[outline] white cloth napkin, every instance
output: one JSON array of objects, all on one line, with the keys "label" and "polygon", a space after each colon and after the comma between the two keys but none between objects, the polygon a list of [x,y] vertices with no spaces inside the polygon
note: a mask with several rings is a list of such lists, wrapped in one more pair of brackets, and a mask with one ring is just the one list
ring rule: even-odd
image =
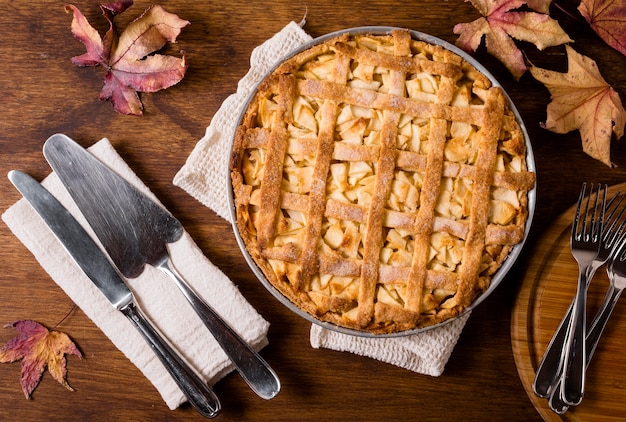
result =
[{"label": "white cloth napkin", "polygon": [[[111,305],[69,256],[61,245],[27,201],[22,198],[2,215],[3,220],[16,236],[32,253],[40,264],[63,290],[145,376],[155,386],[170,409],[174,409],[186,400],[183,394],[146,342],[126,318]],[[127,282],[133,292],[136,300],[146,316],[180,353],[195,371],[211,385],[233,369],[232,364],[170,278],[159,270],[146,266],[142,275]],[[216,309],[219,314],[258,351],[268,343],[266,336],[269,325],[245,299],[231,281],[205,257],[186,231],[181,239],[169,245],[172,264],[197,293]],[[116,152],[106,138],[90,147],[90,152],[107,164],[136,187],[156,200],[154,196]],[[52,173],[41,183],[70,211],[93,237],[93,233],[56,175]]]},{"label": "white cloth napkin", "polygon": [[[183,166],[174,178],[174,184],[180,187],[226,220],[231,220],[228,209],[227,172],[230,146],[242,105],[256,84],[272,66],[294,49],[313,39],[301,29],[301,25],[291,22],[287,26],[264,43],[253,50],[250,61],[250,70],[238,84],[237,92],[227,98],[210,123],[203,138],[199,141]],[[310,343],[315,348],[324,348],[341,351],[346,351],[373,358],[417,372],[434,376],[441,375],[452,351],[469,316],[468,312],[463,316],[443,326],[414,335],[400,338],[366,338],[337,333],[313,324],[310,333]]]}]

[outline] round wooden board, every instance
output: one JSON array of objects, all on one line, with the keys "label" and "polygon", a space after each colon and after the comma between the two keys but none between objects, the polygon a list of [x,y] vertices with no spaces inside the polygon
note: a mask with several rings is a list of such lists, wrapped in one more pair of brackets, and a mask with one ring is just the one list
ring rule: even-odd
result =
[{"label": "round wooden board", "polygon": [[[575,294],[578,266],[571,254],[569,244],[571,224],[575,210],[575,204],[559,217],[548,231],[540,238],[531,254],[528,267],[512,312],[511,332],[513,353],[520,378],[531,401],[545,421],[620,421],[626,419],[626,300],[619,302],[614,311],[587,371],[585,395],[581,404],[568,410],[565,414],[559,415],[551,411],[546,400],[538,397],[532,391],[534,376],[546,348]],[[596,274],[588,291],[588,325],[593,319],[605,295],[608,285],[608,279],[604,266]],[[608,199],[617,191],[626,192],[626,183],[610,187]]]}]

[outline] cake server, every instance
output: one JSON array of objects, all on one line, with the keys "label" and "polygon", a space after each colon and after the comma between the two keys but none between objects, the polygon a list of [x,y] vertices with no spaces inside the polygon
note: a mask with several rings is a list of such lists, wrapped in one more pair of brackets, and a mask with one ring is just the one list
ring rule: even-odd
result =
[{"label": "cake server", "polygon": [[183,234],[183,226],[171,214],[71,139],[63,134],[55,134],[46,141],[43,148],[45,157],[66,188],[98,238],[121,273],[128,278],[135,278],[142,273],[146,264],[151,265],[167,274],[175,283],[217,341],[240,374],[257,395],[265,399],[272,399],[280,391],[280,383],[275,373],[259,354],[236,333],[211,306],[206,303],[178,273],[171,263],[167,245],[178,240]]},{"label": "cake server", "polygon": [[188,400],[203,416],[212,418],[218,415],[221,407],[219,400],[212,390],[176,353],[143,315],[134,301],[133,294],[103,252],[89,235],[62,204],[40,184],[26,173],[14,170],[8,173],[9,179],[40,216],[76,263],[115,308],[124,314],[139,331],[184,393]]}]

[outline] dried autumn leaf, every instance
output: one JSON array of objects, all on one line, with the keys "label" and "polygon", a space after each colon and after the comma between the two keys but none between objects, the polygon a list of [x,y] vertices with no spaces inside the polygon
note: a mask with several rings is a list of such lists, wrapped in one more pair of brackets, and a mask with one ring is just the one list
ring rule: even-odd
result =
[{"label": "dried autumn leaf", "polygon": [[590,25],[593,30],[608,44],[626,56],[626,0],[582,0],[578,8],[580,12]]},{"label": "dried autumn leaf", "polygon": [[572,41],[556,21],[546,14],[529,11],[521,11],[517,10],[525,4],[545,10],[549,7],[549,2],[516,0],[469,0],[483,16],[469,23],[462,23],[455,25],[453,32],[459,35],[456,45],[466,51],[473,52],[479,47],[484,36],[487,51],[503,63],[517,81],[524,74],[527,69],[522,53],[516,45],[513,39],[530,42],[541,50],[547,47],[563,44]]},{"label": "dried autumn leaf", "polygon": [[613,166],[610,159],[610,144],[613,134],[619,139],[623,135],[626,122],[626,111],[623,107],[619,95],[602,77],[595,62],[591,59],[576,52],[573,48],[566,46],[568,61],[568,72],[564,73],[552,71],[531,66],[530,71],[534,78],[543,83],[551,93],[551,101],[547,108],[547,119],[545,123],[545,128],[556,133],[565,133],[575,130],[579,130],[582,138],[583,149],[587,154],[609,166]]},{"label": "dried autumn leaf", "polygon": [[154,92],[175,85],[184,77],[187,67],[185,56],[181,58],[165,55],[153,54],[161,49],[169,42],[174,43],[181,30],[190,23],[167,11],[160,6],[150,7],[138,18],[131,22],[119,37],[113,22],[115,15],[123,12],[132,4],[132,0],[124,0],[99,6],[110,25],[104,38],[92,27],[79,9],[72,5],[66,6],[66,10],[73,13],[71,29],[75,37],[85,45],[86,53],[72,58],[72,62],[78,66],[103,66],[107,69],[104,86],[98,97],[102,100],[111,100],[115,110],[123,114],[141,115],[143,107],[137,92]]},{"label": "dried autumn leaf", "polygon": [[17,336],[7,342],[0,350],[0,363],[10,363],[21,359],[21,385],[26,399],[30,398],[31,394],[39,383],[46,368],[47,367],[53,378],[69,390],[74,390],[66,381],[66,361],[65,354],[72,354],[82,358],[82,354],[66,334],[58,331],[50,331],[39,323],[29,320],[19,320],[5,326],[14,328],[19,332]]},{"label": "dried autumn leaf", "polygon": [[530,9],[534,10],[541,13],[548,14],[549,12],[550,5],[552,1],[553,0],[527,0],[526,3]]}]

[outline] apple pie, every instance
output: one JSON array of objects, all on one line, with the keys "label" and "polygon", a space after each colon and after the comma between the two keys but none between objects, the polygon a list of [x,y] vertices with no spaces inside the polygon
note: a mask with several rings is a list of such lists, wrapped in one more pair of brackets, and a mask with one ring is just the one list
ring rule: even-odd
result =
[{"label": "apple pie", "polygon": [[271,284],[297,307],[317,319],[343,328],[375,334],[386,334],[432,326],[459,315],[489,287],[493,277],[515,245],[523,241],[529,213],[529,191],[535,187],[535,173],[529,170],[525,137],[503,91],[465,59],[448,49],[413,37],[409,31],[397,29],[386,33],[344,33],[315,44],[280,63],[258,86],[246,107],[235,135],[230,162],[234,221],[247,252]]}]

